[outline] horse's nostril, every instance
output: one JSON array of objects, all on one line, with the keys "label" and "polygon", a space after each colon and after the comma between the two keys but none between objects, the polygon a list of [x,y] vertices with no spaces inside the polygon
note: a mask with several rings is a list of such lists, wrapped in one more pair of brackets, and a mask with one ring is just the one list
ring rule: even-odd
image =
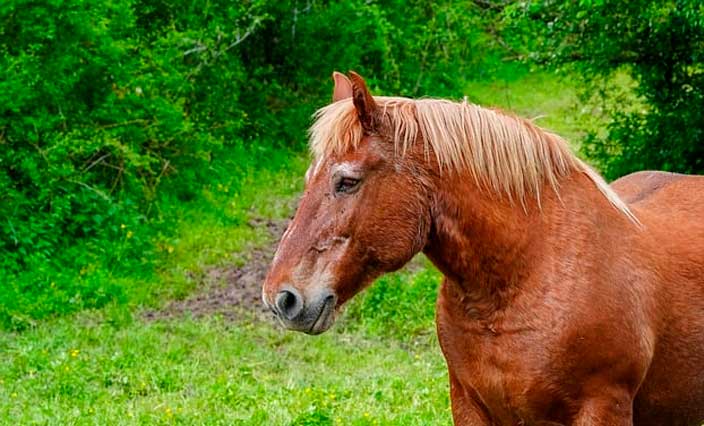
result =
[{"label": "horse's nostril", "polygon": [[281,315],[288,320],[294,320],[303,309],[303,304],[301,296],[293,289],[289,289],[287,290],[283,290],[279,292],[276,298],[276,307]]},{"label": "horse's nostril", "polygon": [[331,294],[324,299],[324,302],[326,305],[329,304],[335,305],[337,299],[335,295]]}]

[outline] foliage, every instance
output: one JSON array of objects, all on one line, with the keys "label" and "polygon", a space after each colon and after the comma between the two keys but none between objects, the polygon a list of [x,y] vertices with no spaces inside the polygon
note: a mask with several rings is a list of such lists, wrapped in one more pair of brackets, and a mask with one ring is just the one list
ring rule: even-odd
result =
[{"label": "foliage", "polygon": [[[157,216],[156,192],[162,181],[177,176],[179,185],[175,192],[182,200],[191,197],[225,144],[232,144],[243,125],[242,113],[222,106],[236,103],[239,70],[238,61],[224,61],[214,73],[192,73],[193,67],[179,48],[194,33],[159,33],[137,24],[151,8],[132,2],[91,2],[74,0],[63,2],[5,2],[0,8],[4,31],[0,38],[2,68],[9,70],[0,81],[1,118],[0,185],[4,199],[0,207],[0,247],[3,276],[3,295],[0,316],[5,324],[26,314],[38,318],[56,311],[69,311],[125,299],[113,277],[116,268],[129,269],[149,268],[151,245],[142,225]],[[201,32],[213,31],[233,16],[213,13],[213,20]],[[232,9],[230,14],[246,17],[251,10],[242,6]],[[207,88],[215,85],[224,88],[213,96]],[[244,22],[229,25],[232,32]],[[209,15],[197,14],[204,22]]]},{"label": "foliage", "polygon": [[252,168],[282,167],[268,158],[284,159],[275,153],[302,148],[311,113],[329,99],[331,70],[354,69],[365,74],[375,88],[393,93],[441,95],[460,92],[462,75],[480,67],[486,48],[474,5],[455,1],[371,2],[364,0],[346,0],[338,2],[253,0],[244,2],[215,1],[167,2],[160,0],[129,0],[121,2],[74,0],[10,0],[0,4],[0,65],[5,71],[0,77],[0,272],[0,325],[19,328],[49,315],[132,300],[132,290],[126,292],[124,281],[148,282],[161,259],[160,241],[177,227],[183,204],[201,205],[216,184],[239,187]]},{"label": "foliage", "polygon": [[632,171],[646,169],[659,169],[689,173],[704,173],[704,4],[698,0],[648,1],[583,0],[579,2],[567,1],[529,1],[516,3],[506,7],[503,15],[508,18],[503,34],[510,44],[539,63],[576,70],[588,84],[588,95],[604,96],[613,93],[604,90],[604,84],[625,72],[635,81],[630,98],[621,96],[608,104],[606,114],[612,118],[606,137],[592,132],[583,145],[587,155],[600,161],[606,174],[613,178]]}]

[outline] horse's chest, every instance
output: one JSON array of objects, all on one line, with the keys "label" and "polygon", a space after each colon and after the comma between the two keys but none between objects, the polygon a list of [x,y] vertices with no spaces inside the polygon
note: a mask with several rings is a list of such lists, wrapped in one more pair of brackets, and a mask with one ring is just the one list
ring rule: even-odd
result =
[{"label": "horse's chest", "polygon": [[447,361],[449,372],[461,386],[467,394],[477,399],[476,403],[485,409],[487,414],[495,424],[503,425],[540,424],[540,420],[545,420],[545,413],[553,412],[549,417],[559,420],[563,415],[563,403],[555,394],[548,363],[545,357],[545,347],[542,343],[528,344],[524,338],[508,334],[502,334],[500,330],[492,330],[489,326],[485,332],[444,324],[442,312],[438,312],[438,333],[441,345]]},{"label": "horse's chest", "polygon": [[539,387],[535,384],[535,378],[529,376],[527,370],[512,358],[493,350],[485,350],[480,353],[469,351],[464,354],[450,350],[445,352],[449,370],[466,392],[478,399],[478,404],[484,407],[497,424],[521,424],[521,420],[532,417],[530,408],[542,398],[537,395]]}]

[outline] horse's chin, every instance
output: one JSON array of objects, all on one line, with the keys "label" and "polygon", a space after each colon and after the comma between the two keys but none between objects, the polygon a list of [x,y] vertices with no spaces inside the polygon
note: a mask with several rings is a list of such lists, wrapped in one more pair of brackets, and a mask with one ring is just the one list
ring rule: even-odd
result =
[{"label": "horse's chin", "polygon": [[326,304],[321,311],[319,316],[308,330],[301,330],[305,333],[311,335],[318,335],[323,333],[331,328],[335,321],[337,316],[337,309],[334,303],[332,304]]}]

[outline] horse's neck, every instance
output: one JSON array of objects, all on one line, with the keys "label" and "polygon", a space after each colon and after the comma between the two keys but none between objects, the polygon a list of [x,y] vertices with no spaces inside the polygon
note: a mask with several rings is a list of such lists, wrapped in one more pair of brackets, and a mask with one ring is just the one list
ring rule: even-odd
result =
[{"label": "horse's neck", "polygon": [[583,174],[576,172],[562,181],[559,198],[552,189],[544,188],[540,209],[534,200],[527,200],[525,209],[517,202],[511,203],[497,196],[488,194],[467,183],[469,179],[458,177],[456,182],[448,182],[438,190],[433,210],[433,224],[430,236],[424,252],[447,277],[450,292],[465,306],[468,313],[478,317],[486,317],[504,308],[518,292],[525,291],[523,285],[529,277],[549,255],[554,256],[553,242],[569,238],[569,233],[580,232],[579,227],[589,226],[596,209],[609,209],[616,213]]}]

